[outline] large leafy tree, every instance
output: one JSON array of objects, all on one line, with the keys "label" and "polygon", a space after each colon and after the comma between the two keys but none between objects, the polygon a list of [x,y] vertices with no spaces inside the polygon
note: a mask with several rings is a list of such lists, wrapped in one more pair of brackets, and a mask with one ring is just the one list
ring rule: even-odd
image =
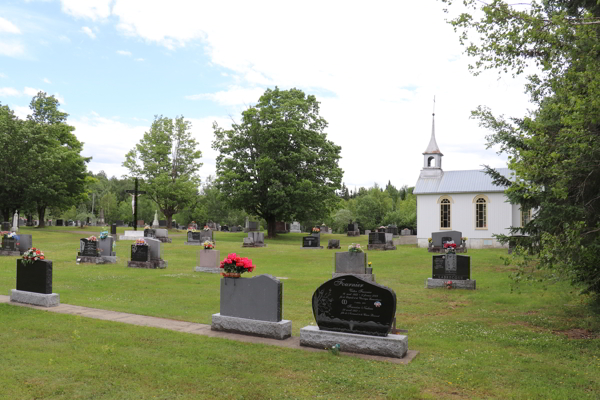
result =
[{"label": "large leafy tree", "polygon": [[328,140],[325,131],[328,122],[319,115],[319,103],[313,95],[307,95],[299,89],[281,90],[277,88],[265,92],[256,105],[243,112],[241,122],[233,124],[231,129],[225,130],[214,123],[215,140],[212,147],[220,152],[217,161],[217,182],[222,192],[234,207],[244,210],[252,215],[258,215],[267,221],[268,237],[275,237],[275,221],[298,220],[322,220],[338,202],[336,190],[340,189],[342,171],[338,164],[341,148]]},{"label": "large leafy tree", "polygon": [[[506,193],[511,202],[521,205],[523,210],[533,209],[533,219],[523,227],[513,227],[510,233],[527,235],[519,240],[525,250],[524,257],[530,254],[540,255],[532,266],[550,272],[547,276],[568,279],[581,286],[584,292],[600,293],[600,270],[597,259],[600,249],[600,3],[594,0],[544,0],[514,7],[503,1],[493,1],[483,6],[479,2],[468,0],[467,5],[482,11],[480,20],[474,17],[475,13],[463,13],[450,22],[461,32],[461,39],[465,44],[474,32],[480,39],[468,44],[467,52],[478,58],[473,68],[476,73],[487,68],[500,68],[518,75],[534,64],[541,72],[529,76],[526,89],[537,109],[524,117],[508,118],[495,116],[488,108],[480,107],[475,113],[483,125],[494,132],[489,138],[489,145],[497,145],[509,155],[509,167],[516,173],[516,180],[507,180],[488,167],[488,172],[500,183],[508,186]],[[514,276],[519,278],[532,276],[521,271]],[[500,240],[506,242],[509,238],[501,235]]]},{"label": "large leafy tree", "polygon": [[126,154],[126,159],[123,165],[128,168],[132,177],[140,177],[144,179],[143,189],[147,194],[158,206],[167,219],[167,227],[171,229],[173,215],[193,203],[198,195],[198,189],[201,182],[197,172],[202,165],[198,161],[202,155],[201,151],[196,149],[197,143],[190,133],[191,123],[184,120],[183,116],[176,117],[175,120],[157,115],[149,130],[135,147]]},{"label": "large leafy tree", "polygon": [[25,192],[28,204],[35,204],[40,223],[39,227],[44,227],[44,222],[46,209],[50,207],[56,210],[67,210],[74,205],[78,204],[86,198],[85,189],[85,183],[87,175],[86,164],[91,158],[82,157],[80,153],[83,149],[83,143],[78,140],[74,133],[75,128],[66,123],[68,114],[59,110],[60,102],[53,96],[48,96],[43,92],[39,92],[32,100],[30,104],[31,113],[24,124],[21,137],[27,144],[27,177]]},{"label": "large leafy tree", "polygon": [[23,121],[19,120],[8,106],[0,104],[0,147],[3,153],[2,160],[0,164],[0,211],[5,221],[10,221],[15,209],[21,209],[26,202],[25,195],[26,177],[25,175],[27,164],[23,162],[23,156],[27,151],[27,141],[23,137]]}]

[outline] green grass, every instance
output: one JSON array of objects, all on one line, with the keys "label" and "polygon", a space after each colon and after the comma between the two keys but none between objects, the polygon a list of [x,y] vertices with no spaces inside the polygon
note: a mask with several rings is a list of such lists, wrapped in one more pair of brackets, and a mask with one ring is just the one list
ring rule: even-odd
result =
[{"label": "green grass", "polygon": [[[0,399],[173,399],[265,399],[270,398],[425,399],[597,399],[600,392],[600,339],[570,339],[563,333],[600,332],[600,319],[597,305],[587,298],[577,296],[568,284],[525,286],[520,294],[510,294],[509,268],[500,261],[506,250],[470,250],[472,278],[477,280],[477,291],[424,289],[426,278],[431,276],[431,254],[412,246],[398,246],[398,251],[368,252],[378,282],[396,291],[398,328],[408,329],[409,348],[421,351],[419,356],[407,366],[356,358],[245,343],[59,314],[0,304],[0,358],[3,362],[0,377]],[[117,265],[74,264],[82,228],[53,227],[42,230],[24,228],[21,233],[33,233],[34,246],[42,248],[54,266],[54,291],[60,294],[62,303],[210,324],[211,315],[219,311],[219,275],[193,272],[199,247],[184,245],[185,234],[172,231],[173,244],[162,244],[163,257],[169,264],[166,270],[144,270],[126,267],[131,241],[117,242]],[[284,318],[293,321],[293,334],[297,336],[300,328],[313,323],[311,296],[317,287],[332,276],[334,250],[301,250],[301,234],[281,235],[263,248],[241,248],[243,233],[216,233],[215,238],[222,258],[231,251],[252,259],[257,267],[253,275],[265,273],[284,278]],[[0,257],[0,293],[7,294],[15,287],[15,257]],[[330,238],[341,239],[343,249],[354,240],[366,246],[366,237],[354,238],[338,235],[322,235],[323,244]]]}]

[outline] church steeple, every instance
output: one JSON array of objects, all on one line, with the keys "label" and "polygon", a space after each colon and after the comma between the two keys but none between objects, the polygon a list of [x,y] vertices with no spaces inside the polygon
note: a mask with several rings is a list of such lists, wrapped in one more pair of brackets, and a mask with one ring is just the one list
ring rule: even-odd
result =
[{"label": "church steeple", "polygon": [[434,107],[432,115],[432,128],[430,141],[428,146],[424,153],[424,162],[423,169],[421,172],[421,177],[438,177],[442,175],[443,171],[441,168],[441,163],[443,154],[440,151],[435,138],[435,96],[434,98]]}]

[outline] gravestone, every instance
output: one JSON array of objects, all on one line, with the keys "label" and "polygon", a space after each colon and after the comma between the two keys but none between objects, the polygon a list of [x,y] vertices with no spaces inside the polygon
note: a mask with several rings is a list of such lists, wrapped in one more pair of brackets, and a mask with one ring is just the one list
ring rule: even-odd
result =
[{"label": "gravestone", "polygon": [[117,224],[115,223],[114,222],[111,226],[111,235],[116,235],[117,233]]},{"label": "gravestone", "polygon": [[54,306],[58,306],[60,303],[58,294],[52,292],[52,261],[48,260],[39,260],[29,264],[25,265],[22,259],[17,260],[16,283],[16,289],[12,289],[10,298],[11,302],[16,302],[48,307]]},{"label": "gravestone", "polygon": [[328,234],[329,233],[329,229],[326,225],[322,225],[318,228],[320,228],[320,232],[324,234]]},{"label": "gravestone", "polygon": [[330,249],[340,249],[340,240],[334,239],[329,239],[327,248]]},{"label": "gravestone", "polygon": [[[162,269],[167,268],[168,262],[161,259],[161,241],[157,239],[151,238],[147,238],[143,240],[146,240],[147,246],[136,246],[134,243],[132,246],[132,258],[134,253],[134,247],[141,248],[142,254],[147,251],[150,259],[147,261],[138,261],[133,259],[128,262],[128,267],[142,268],[151,269]],[[136,251],[140,251],[140,249],[136,249]],[[147,247],[147,250],[143,248]]]},{"label": "gravestone", "polygon": [[168,230],[166,229],[155,229],[155,238],[159,240],[164,243],[171,243],[172,241],[172,239],[168,238]]},{"label": "gravestone", "polygon": [[303,236],[303,241],[302,248],[305,249],[321,249],[324,247],[320,246],[320,237],[316,236],[305,236],[304,238]]},{"label": "gravestone", "polygon": [[398,227],[395,225],[388,225],[388,227],[386,229],[386,233],[390,233],[394,236],[398,236]]},{"label": "gravestone", "polygon": [[197,260],[197,265],[194,271],[199,272],[220,273],[221,269],[219,268],[220,262],[220,251],[213,249],[203,249],[198,251]]},{"label": "gravestone", "polygon": [[131,261],[140,262],[146,262],[150,261],[150,251],[149,246],[145,245],[140,245],[132,244],[131,247]]},{"label": "gravestone", "polygon": [[332,279],[324,283],[314,292],[312,300],[313,313],[319,329],[326,330],[377,336],[387,336],[392,327],[396,309],[396,296],[393,290],[384,286],[375,283],[371,283],[351,275],[344,275]]},{"label": "gravestone", "polygon": [[268,337],[282,340],[291,336],[291,321],[283,320],[283,305],[282,301],[283,293],[283,284],[276,278],[266,273],[252,278],[222,278],[220,282],[220,313],[212,315],[211,330],[248,334],[256,336]]},{"label": "gravestone", "polygon": [[396,250],[396,246],[393,243],[393,236],[391,233],[381,232],[370,232],[369,235],[367,250]]},{"label": "gravestone", "polygon": [[252,240],[244,240],[243,242],[243,246],[241,247],[264,247],[268,246],[264,243],[264,233],[262,232],[248,232],[248,238]]},{"label": "gravestone", "polygon": [[412,234],[412,230],[411,230],[407,228],[406,228],[401,231],[401,236],[413,235]]},{"label": "gravestone", "polygon": [[201,242],[203,242],[207,240],[214,242],[213,235],[213,230],[203,230],[201,231],[200,232],[200,238]]},{"label": "gravestone", "polygon": [[336,252],[334,259],[334,271],[331,278],[335,278],[339,276],[349,274],[371,282],[375,282],[375,275],[372,274],[372,268],[368,267],[368,257],[367,253],[343,252]]},{"label": "gravestone", "polygon": [[462,242],[462,232],[458,231],[445,231],[441,232],[436,232],[432,233],[432,242],[434,247],[443,247],[444,242],[453,241],[458,247]]},{"label": "gravestone", "polygon": [[368,236],[371,232],[371,230],[366,230],[364,231],[366,236]]},{"label": "gravestone", "polygon": [[229,227],[227,225],[223,225],[222,227],[221,225],[221,231],[227,232],[229,231]]},{"label": "gravestone", "polygon": [[122,227],[125,226],[124,223],[124,221],[120,220],[119,220],[115,221],[115,222],[118,227]]},{"label": "gravestone", "polygon": [[159,220],[159,227],[167,227],[167,221],[165,220]]},{"label": "gravestone", "polygon": [[[2,241],[0,251],[0,255],[7,256],[18,256],[22,253],[19,250],[20,243],[19,239],[15,238],[8,238],[2,235]],[[16,236],[19,237],[21,236]]]},{"label": "gravestone", "polygon": [[147,238],[156,238],[156,233],[155,229],[144,229],[144,237]]},{"label": "gravestone", "polygon": [[[454,253],[450,253],[442,255],[436,255],[432,256],[432,278],[427,278],[426,287],[429,288],[446,287],[449,285],[453,288],[469,289],[476,290],[476,281],[470,279],[470,256],[458,255]],[[449,284],[450,280],[453,283]]]},{"label": "gravestone", "polygon": [[201,231],[195,231],[197,232],[192,231],[188,231],[187,234],[187,241],[183,244],[190,245],[201,245],[204,241],[201,236]]},{"label": "gravestone", "polygon": [[291,224],[290,228],[290,232],[293,233],[301,233],[301,226],[299,222],[295,221]]},{"label": "gravestone", "polygon": [[347,227],[347,236],[360,236],[360,232],[359,230],[358,223],[350,221],[350,222]]},{"label": "gravestone", "polygon": [[21,254],[33,247],[32,240],[32,235],[28,234],[20,234],[18,243],[19,241],[18,249]]},{"label": "gravestone", "polygon": [[249,221],[248,226],[249,231],[258,231],[259,229],[259,223],[256,221]]},{"label": "gravestone", "polygon": [[144,220],[139,220],[137,221],[137,225],[138,227],[142,226],[145,226]]},{"label": "gravestone", "polygon": [[61,219],[57,219],[56,222],[56,226],[63,226],[63,220]]},{"label": "gravestone", "polygon": [[80,250],[78,255],[84,257],[98,257],[98,242],[93,240],[89,240],[84,238],[85,239],[80,239]]},{"label": "gravestone", "polygon": [[4,231],[10,231],[11,225],[11,224],[12,223],[4,221],[6,222],[2,222],[2,226],[1,230]]},{"label": "gravestone", "polygon": [[275,229],[276,233],[288,233],[289,231],[287,228],[286,224],[285,222],[277,221],[276,224]]},{"label": "gravestone", "polygon": [[314,293],[312,299],[313,313],[318,326],[306,326],[300,330],[300,345],[324,349],[338,344],[341,351],[399,358],[403,358],[408,350],[407,336],[401,335],[388,335],[393,325],[396,309],[396,296],[393,290],[384,286],[369,282],[351,275],[344,275],[332,279],[321,285]]}]

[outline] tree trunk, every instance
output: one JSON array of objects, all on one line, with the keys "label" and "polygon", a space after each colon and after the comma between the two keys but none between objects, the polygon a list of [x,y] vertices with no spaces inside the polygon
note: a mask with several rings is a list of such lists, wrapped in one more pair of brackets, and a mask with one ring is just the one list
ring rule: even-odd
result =
[{"label": "tree trunk", "polygon": [[38,206],[37,209],[38,213],[39,223],[38,228],[44,228],[45,226],[45,211],[46,207],[44,206]]},{"label": "tree trunk", "polygon": [[165,216],[167,220],[167,229],[172,229],[172,222],[173,214],[168,214],[163,211],[163,213]]},{"label": "tree trunk", "polygon": [[269,238],[271,239],[276,237],[276,218],[274,217],[270,217],[267,219],[268,237]]}]

